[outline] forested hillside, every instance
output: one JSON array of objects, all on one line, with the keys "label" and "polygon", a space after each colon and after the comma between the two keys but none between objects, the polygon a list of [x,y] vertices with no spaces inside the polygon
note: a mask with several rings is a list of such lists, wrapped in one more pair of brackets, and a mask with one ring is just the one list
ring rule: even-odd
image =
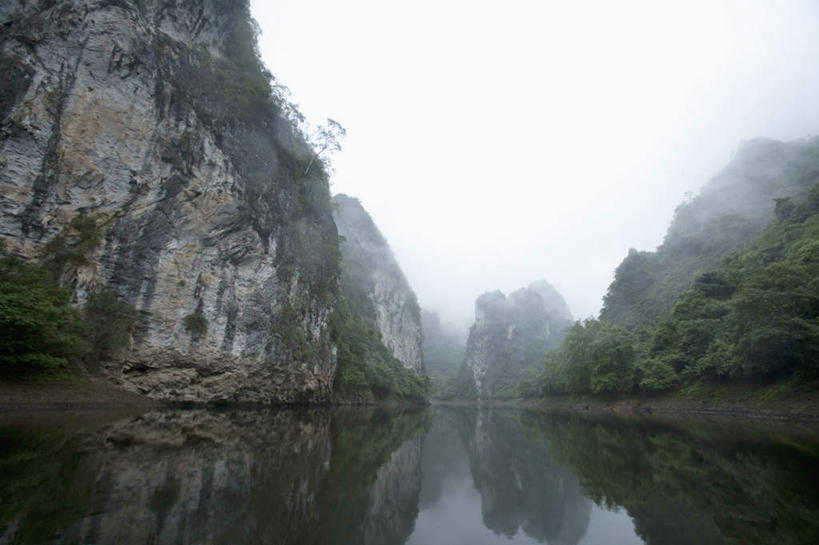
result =
[{"label": "forested hillside", "polygon": [[819,368],[819,139],[791,144],[759,141],[745,146],[729,168],[712,181],[697,198],[680,206],[663,245],[655,252],[631,252],[618,269],[599,319],[573,324],[560,348],[547,354],[541,376],[520,386],[522,396],[560,393],[648,392],[668,389],[697,380],[720,381],[741,378],[762,383],[792,378],[803,383],[815,379]]},{"label": "forested hillside", "polygon": [[758,234],[774,216],[773,199],[784,198],[803,199],[819,179],[819,137],[810,140],[787,143],[764,139],[753,140],[742,145],[729,165],[709,182],[696,197],[678,206],[663,243],[655,252],[630,251],[619,267],[605,297],[599,318],[632,330],[653,323],[671,309],[680,293],[689,288],[697,276],[718,267],[729,253],[737,249]]}]

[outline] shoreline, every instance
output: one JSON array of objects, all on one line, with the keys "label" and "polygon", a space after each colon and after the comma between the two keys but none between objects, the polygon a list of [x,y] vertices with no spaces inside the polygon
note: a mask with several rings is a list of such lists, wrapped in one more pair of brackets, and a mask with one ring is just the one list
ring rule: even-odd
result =
[{"label": "shoreline", "polygon": [[170,402],[155,400],[123,389],[100,377],[67,374],[34,379],[6,378],[0,380],[0,412],[82,410],[103,410],[210,409],[220,410],[229,409],[348,407],[420,408],[430,406],[517,407],[549,411],[565,411],[581,414],[636,416],[668,415],[690,417],[719,417],[747,420],[786,421],[819,424],[819,390],[799,390],[783,385],[759,388],[746,385],[710,386],[652,396],[605,397],[587,396],[552,396],[541,399],[476,401],[472,400],[430,400],[426,403],[396,400],[374,401],[333,399],[321,404],[268,404],[217,402]]},{"label": "shoreline", "polygon": [[669,415],[691,417],[719,417],[750,420],[785,421],[808,423],[819,423],[819,390],[799,390],[789,386],[777,385],[765,387],[755,387],[741,384],[735,385],[701,386],[694,389],[655,395],[613,397],[595,396],[551,396],[539,399],[474,401],[452,400],[433,400],[432,405],[495,407],[515,406],[548,411],[565,411],[582,414],[633,416]]},{"label": "shoreline", "polygon": [[21,377],[3,377],[0,381],[0,412],[7,412],[25,410],[30,411],[91,410],[150,409],[163,407],[160,402],[118,387],[105,379],[86,375],[67,373],[48,376],[20,378]]},{"label": "shoreline", "polygon": [[160,409],[179,410],[197,409],[220,410],[288,409],[309,408],[400,408],[415,409],[431,406],[429,401],[390,399],[385,400],[365,399],[358,397],[347,399],[335,397],[321,403],[271,403],[233,402],[220,400],[204,401],[174,401],[156,400],[122,388],[102,377],[67,372],[50,375],[27,377],[0,377],[0,413],[28,411],[119,410],[156,410]]}]

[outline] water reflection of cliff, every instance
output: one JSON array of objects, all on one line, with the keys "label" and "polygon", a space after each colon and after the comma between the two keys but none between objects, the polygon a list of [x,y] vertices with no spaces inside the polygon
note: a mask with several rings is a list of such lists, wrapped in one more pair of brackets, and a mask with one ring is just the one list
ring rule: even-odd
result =
[{"label": "water reflection of cliff", "polygon": [[62,463],[55,482],[67,479],[70,483],[60,494],[73,497],[71,506],[62,506],[56,520],[40,521],[44,514],[35,505],[22,507],[0,526],[0,542],[42,542],[43,532],[30,531],[36,524],[55,524],[48,539],[55,543],[163,544],[168,543],[361,543],[375,545],[402,542],[412,529],[420,487],[420,433],[425,422],[423,413],[382,414],[376,411],[358,411],[332,415],[326,411],[256,411],[232,412],[176,411],[151,413],[119,422],[82,440],[71,457],[75,463]]},{"label": "water reflection of cliff", "polygon": [[[507,409],[444,408],[418,412],[309,410],[216,412],[198,411],[162,411],[120,420],[89,421],[92,415],[81,414],[79,423],[28,421],[11,426],[0,412],[0,545],[17,543],[194,544],[314,544],[415,545],[507,542],[565,544],[636,541],[635,528],[647,545],[794,544],[819,543],[819,441],[814,434],[793,436],[778,427],[762,433],[758,422],[747,432],[736,423],[709,427],[696,420],[685,425],[601,420]],[[621,508],[613,515],[592,505]]]},{"label": "water reflection of cliff", "polygon": [[[819,460],[819,436],[815,430],[741,421],[706,422],[700,419],[662,422],[644,419],[627,420],[613,418],[607,420],[499,408],[438,410],[434,425],[423,441],[421,515],[415,527],[425,532],[410,538],[411,543],[424,543],[436,524],[425,522],[425,514],[438,510],[451,515],[452,525],[458,524],[458,516],[466,520],[466,510],[452,507],[452,498],[467,498],[463,487],[473,485],[478,490],[482,524],[498,535],[522,540],[523,534],[541,543],[620,542],[617,536],[608,532],[620,531],[623,537],[635,541],[634,530],[647,545],[819,544],[819,474],[815,469]],[[616,509],[619,516],[632,518],[625,525],[601,527],[603,509]],[[474,542],[501,542],[476,532]],[[465,486],[462,466],[468,463],[471,478]],[[441,518],[427,515],[426,520],[440,524]],[[449,532],[447,543],[459,543]]]},{"label": "water reflection of cliff", "polygon": [[585,497],[579,483],[571,472],[553,463],[548,443],[524,429],[519,411],[487,411],[477,413],[471,432],[465,425],[461,430],[468,448],[474,485],[481,493],[483,519],[486,526],[498,534],[513,537],[519,529],[536,540],[554,545],[576,545],[584,535],[588,526],[592,502]]}]

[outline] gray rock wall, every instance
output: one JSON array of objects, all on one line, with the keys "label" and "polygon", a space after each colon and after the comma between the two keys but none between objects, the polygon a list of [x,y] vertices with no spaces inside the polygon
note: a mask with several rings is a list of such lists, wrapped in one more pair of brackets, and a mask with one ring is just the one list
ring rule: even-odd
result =
[{"label": "gray rock wall", "polygon": [[[35,1],[6,2],[0,10],[0,67],[5,79],[0,106],[0,240],[9,252],[51,263],[80,305],[94,289],[109,288],[138,310],[141,318],[131,346],[120,361],[106,362],[105,370],[115,382],[155,398],[176,400],[319,401],[329,398],[336,366],[327,323],[337,289],[336,232],[330,212],[326,178],[320,166],[303,175],[312,152],[265,89],[267,77],[253,54],[248,9],[245,2],[161,0]],[[184,322],[188,315],[201,315],[208,321],[205,333],[189,331]]]},{"label": "gray rock wall", "polygon": [[354,298],[365,299],[368,305],[356,300],[356,309],[362,312],[365,319],[381,334],[382,342],[404,366],[420,374],[424,372],[422,349],[422,330],[420,312],[416,297],[393,255],[387,242],[358,200],[345,195],[334,195],[334,210],[333,214],[339,234],[343,238],[341,243],[343,278],[345,288]]},{"label": "gray rock wall", "polygon": [[561,294],[546,281],[538,281],[525,288],[515,291],[507,297],[500,291],[485,293],[477,299],[475,307],[475,323],[470,329],[464,360],[466,367],[471,372],[479,398],[503,397],[505,389],[513,386],[521,371],[539,362],[546,350],[559,345],[573,318]]}]

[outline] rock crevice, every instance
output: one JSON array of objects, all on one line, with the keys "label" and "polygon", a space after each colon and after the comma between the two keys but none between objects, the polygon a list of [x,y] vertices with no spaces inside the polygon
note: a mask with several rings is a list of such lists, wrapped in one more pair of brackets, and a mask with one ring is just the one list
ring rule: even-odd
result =
[{"label": "rock crevice", "polygon": [[[12,80],[0,106],[0,237],[7,251],[32,259],[52,260],[62,284],[72,289],[79,306],[94,290],[109,289],[140,312],[132,345],[119,361],[106,362],[105,371],[118,383],[158,399],[204,401],[217,399],[260,402],[322,401],[329,399],[336,366],[328,321],[338,288],[337,235],[331,214],[326,176],[319,166],[302,175],[313,153],[270,90],[269,77],[257,59],[247,1],[40,2],[25,0],[0,8],[0,63]],[[85,232],[94,235],[83,243],[84,255],[54,261],[57,241],[75,247]],[[205,332],[190,331],[184,318],[200,314],[207,325]],[[78,225],[94,226],[81,233]]]}]

